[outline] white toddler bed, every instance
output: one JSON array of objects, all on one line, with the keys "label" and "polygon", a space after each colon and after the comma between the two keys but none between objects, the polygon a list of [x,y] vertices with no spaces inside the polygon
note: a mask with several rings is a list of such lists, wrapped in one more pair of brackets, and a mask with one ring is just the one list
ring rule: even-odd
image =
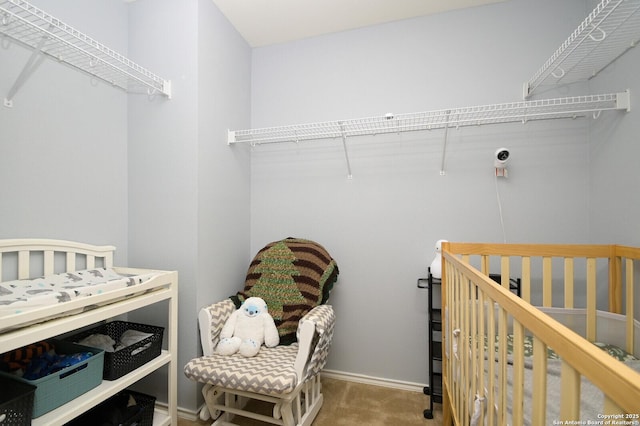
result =
[{"label": "white toddler bed", "polygon": [[5,353],[32,343],[68,333],[161,301],[168,301],[168,329],[165,333],[167,342],[161,356],[116,381],[106,382],[79,398],[34,420],[34,424],[63,424],[159,368],[168,364],[168,393],[167,409],[161,411],[156,424],[164,425],[177,424],[177,395],[176,386],[177,366],[177,272],[117,267],[113,266],[114,246],[97,246],[69,241],[42,239],[0,239],[0,353]]}]

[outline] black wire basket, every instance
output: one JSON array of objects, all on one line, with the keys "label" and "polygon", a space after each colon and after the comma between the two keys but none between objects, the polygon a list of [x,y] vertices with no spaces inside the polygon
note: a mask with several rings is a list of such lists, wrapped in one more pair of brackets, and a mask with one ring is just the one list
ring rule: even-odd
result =
[{"label": "black wire basket", "polygon": [[150,334],[152,335],[136,343],[113,352],[109,352],[105,351],[103,379],[108,380],[115,380],[136,369],[160,355],[162,348],[162,344],[164,328],[150,325],[121,321],[111,321],[73,336],[67,339],[77,342],[92,334],[102,334],[107,335],[118,343],[123,333],[128,330],[134,330]]},{"label": "black wire basket", "polygon": [[5,426],[16,426],[31,425],[34,403],[35,386],[5,378],[0,376],[0,425]]}]

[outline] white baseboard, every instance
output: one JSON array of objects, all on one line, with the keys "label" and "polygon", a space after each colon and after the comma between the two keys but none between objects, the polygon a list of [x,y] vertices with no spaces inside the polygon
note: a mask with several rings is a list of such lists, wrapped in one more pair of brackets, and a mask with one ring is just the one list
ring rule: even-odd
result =
[{"label": "white baseboard", "polygon": [[197,421],[199,418],[199,410],[196,412],[179,407],[178,408],[178,412],[177,414],[179,418],[185,419],[191,421]]},{"label": "white baseboard", "polygon": [[396,380],[381,378],[358,374],[332,370],[323,370],[321,375],[328,378],[378,386],[386,387],[401,390],[418,392],[422,393],[425,385],[420,383],[400,381]]},{"label": "white baseboard", "polygon": [[[199,410],[195,411],[186,409],[178,406],[177,409],[177,416],[180,418],[192,421],[195,421],[199,419]],[[156,406],[160,409],[165,411],[169,410],[167,404],[162,402],[156,402]]]}]

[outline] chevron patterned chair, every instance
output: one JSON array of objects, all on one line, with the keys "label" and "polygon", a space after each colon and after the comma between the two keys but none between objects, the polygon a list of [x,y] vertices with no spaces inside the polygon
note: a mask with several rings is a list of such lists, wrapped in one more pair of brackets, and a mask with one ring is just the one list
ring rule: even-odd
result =
[{"label": "chevron patterned chair", "polygon": [[[201,309],[198,318],[204,355],[187,363],[184,369],[185,375],[191,379],[204,384],[203,391],[205,405],[200,412],[200,419],[218,418],[212,425],[232,425],[233,416],[237,415],[283,426],[309,426],[322,406],[323,396],[321,392],[320,373],[326,362],[332,339],[335,319],[332,307],[326,303],[338,275],[338,268],[334,260],[322,246],[310,240],[288,238],[270,243],[257,253],[248,270],[244,290],[229,298]],[[224,356],[214,353],[221,329],[231,313],[239,307],[245,299],[253,296],[262,297],[266,302],[280,334],[280,345],[273,348],[262,347],[257,356],[246,358],[238,354]],[[251,399],[263,401],[261,411],[268,406],[271,416],[250,411],[260,404],[250,403]]]}]

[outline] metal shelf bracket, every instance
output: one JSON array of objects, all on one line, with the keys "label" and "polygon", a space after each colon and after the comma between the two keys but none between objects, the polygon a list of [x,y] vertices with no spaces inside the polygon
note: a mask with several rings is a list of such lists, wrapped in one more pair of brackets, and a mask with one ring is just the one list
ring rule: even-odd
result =
[{"label": "metal shelf bracket", "polygon": [[9,108],[13,107],[13,99],[17,92],[33,73],[40,65],[44,59],[42,50],[47,40],[47,36],[43,36],[26,63],[13,85],[8,92],[4,100],[4,106]]},{"label": "metal shelf bracket", "polygon": [[447,123],[444,128],[444,135],[442,153],[441,162],[440,175],[442,176],[446,175],[445,166],[445,160],[446,150],[448,138],[448,133],[450,117],[451,112],[449,109],[446,114],[446,121]]},{"label": "metal shelf bracket", "polygon": [[342,143],[345,155],[346,162],[347,168],[347,173],[348,171],[347,177],[348,179],[352,179],[353,177],[348,153],[347,144],[346,142],[347,138],[346,134],[344,130],[344,126],[342,124],[340,125],[342,132]]}]

